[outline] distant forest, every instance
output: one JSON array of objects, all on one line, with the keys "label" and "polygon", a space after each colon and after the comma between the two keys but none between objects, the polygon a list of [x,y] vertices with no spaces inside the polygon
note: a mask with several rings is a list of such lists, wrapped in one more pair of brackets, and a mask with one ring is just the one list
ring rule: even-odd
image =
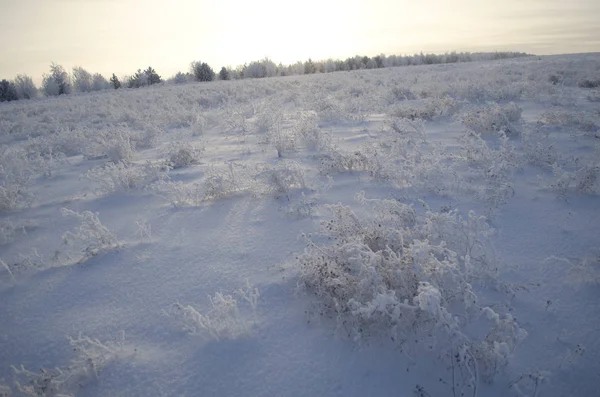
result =
[{"label": "distant forest", "polygon": [[289,65],[277,64],[268,58],[235,67],[222,67],[217,74],[208,63],[197,61],[192,62],[187,72],[179,72],[172,77],[165,80],[151,66],[144,70],[138,69],[134,74],[118,78],[114,72],[109,79],[98,73],[93,74],[78,65],[69,73],[60,65],[54,63],[50,65],[49,73],[43,75],[41,87],[37,87],[30,76],[18,75],[12,80],[0,80],[0,102],[35,98],[39,96],[51,96],[66,95],[75,92],[86,92],[125,88],[137,88],[159,84],[180,84],[193,81],[208,82],[216,80],[233,80],[309,74],[406,66],[454,63],[504,59],[522,57],[532,55],[520,52],[480,52],[476,53],[462,52],[452,52],[443,54],[419,54],[404,56],[396,55],[356,56],[341,60],[331,59],[316,61],[310,59]]}]

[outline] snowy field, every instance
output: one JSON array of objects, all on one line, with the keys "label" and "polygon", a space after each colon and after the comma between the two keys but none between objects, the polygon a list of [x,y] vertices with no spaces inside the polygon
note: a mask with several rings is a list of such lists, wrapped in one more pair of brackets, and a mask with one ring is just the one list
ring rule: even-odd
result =
[{"label": "snowy field", "polygon": [[600,396],[600,89],[591,87],[600,80],[600,53],[472,63],[408,67],[277,78],[161,86],[0,104],[0,396],[520,396]]}]

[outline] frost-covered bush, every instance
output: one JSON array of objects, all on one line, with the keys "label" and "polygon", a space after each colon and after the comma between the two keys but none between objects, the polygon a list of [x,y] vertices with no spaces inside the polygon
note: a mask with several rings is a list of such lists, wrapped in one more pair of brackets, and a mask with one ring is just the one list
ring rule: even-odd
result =
[{"label": "frost-covered bush", "polygon": [[304,171],[298,163],[292,160],[282,160],[273,166],[265,164],[258,165],[257,170],[258,172],[255,178],[260,181],[265,185],[265,190],[277,194],[287,194],[293,189],[304,189],[306,186],[304,176]]},{"label": "frost-covered bush", "polygon": [[600,194],[600,163],[592,161],[582,166],[569,171],[557,164],[552,164],[553,174],[553,178],[549,181],[543,181],[542,185],[556,192],[560,197],[565,198],[570,192],[582,194],[591,194],[595,195]]},{"label": "frost-covered bush", "polygon": [[482,133],[498,131],[503,131],[508,135],[516,135],[520,131],[517,124],[521,119],[522,109],[516,104],[512,102],[506,105],[493,104],[480,108],[471,109],[462,114],[461,118],[464,125],[468,128],[476,132]]},{"label": "frost-covered bush", "polygon": [[173,206],[177,208],[181,207],[196,206],[200,205],[204,199],[204,192],[201,184],[197,183],[191,184],[186,184],[180,181],[175,182],[171,181],[162,180],[152,184],[149,188],[149,190],[158,196],[163,198],[170,202]]},{"label": "frost-covered bush", "polygon": [[24,192],[25,186],[21,184],[15,183],[10,183],[3,181],[0,184],[0,212],[10,211],[15,210],[27,205],[28,201],[28,196]]},{"label": "frost-covered bush", "polygon": [[287,153],[295,151],[297,148],[297,137],[293,130],[287,129],[282,128],[281,124],[277,123],[274,127],[267,132],[266,137],[267,142],[273,146],[276,150],[279,158],[283,157]]},{"label": "frost-covered bush", "polygon": [[550,141],[548,137],[548,133],[539,128],[534,130],[524,131],[521,136],[522,148],[525,159],[529,164],[540,167],[550,167],[559,161],[560,157],[556,148],[555,144]]},{"label": "frost-covered bush", "polygon": [[205,197],[207,199],[220,199],[239,191],[243,188],[235,171],[233,163],[229,162],[226,170],[212,166],[208,168],[205,174],[205,179],[203,184]]},{"label": "frost-covered bush", "polygon": [[413,93],[411,89],[407,87],[397,86],[393,87],[390,91],[391,97],[394,101],[398,101],[413,100],[417,99],[417,96]]},{"label": "frost-covered bush", "polygon": [[[15,387],[16,395],[26,397],[65,397],[72,396],[88,381],[97,379],[101,371],[113,361],[133,354],[124,346],[124,333],[121,331],[121,339],[117,342],[101,342],[97,339],[81,336],[77,338],[69,338],[72,349],[76,354],[69,365],[61,368],[47,369],[42,368],[39,372],[33,372],[28,370],[22,365],[18,367],[12,366],[16,376]],[[5,386],[4,390],[0,388],[0,393],[5,392],[7,396],[11,395],[11,389]]]},{"label": "frost-covered bush", "polygon": [[[459,366],[464,370],[471,370],[472,376],[464,381],[475,386],[480,377],[494,376],[502,367],[517,343],[525,334],[509,315],[502,316],[489,308],[479,306],[474,286],[487,278],[494,278],[492,257],[487,240],[488,229],[482,223],[482,219],[471,215],[467,221],[455,214],[443,216],[445,229],[436,228],[440,214],[430,212],[420,217],[411,206],[392,200],[368,200],[361,194],[358,199],[367,206],[369,215],[360,218],[350,208],[340,204],[330,206],[333,216],[331,220],[322,222],[321,233],[335,243],[330,246],[318,245],[308,238],[306,250],[296,258],[303,285],[319,299],[321,311],[336,319],[339,330],[358,340],[380,338],[398,343],[406,350],[435,347],[452,357],[458,354],[463,356]],[[494,321],[483,340],[468,333],[468,325],[478,319],[483,312]],[[477,366],[486,368],[485,373],[478,374]]]},{"label": "frost-covered bush", "polygon": [[599,129],[594,120],[584,113],[561,110],[554,110],[548,111],[542,113],[537,123],[540,126],[548,125],[575,126],[580,130],[586,132],[595,132]]},{"label": "frost-covered bush", "polygon": [[488,208],[490,211],[506,203],[515,193],[513,186],[514,172],[521,166],[514,147],[510,142],[504,131],[499,131],[499,147],[496,149],[490,147],[484,139],[478,134],[468,130],[459,140],[462,144],[459,158],[467,163],[470,169],[478,178],[474,186],[477,196],[488,204]]},{"label": "frost-covered bush", "polygon": [[47,268],[47,264],[43,256],[33,247],[29,253],[19,253],[16,258],[10,261],[3,261],[0,264],[8,273],[10,278],[14,283],[16,277],[25,276]]},{"label": "frost-covered bush", "polygon": [[14,237],[20,234],[25,236],[28,232],[28,231],[35,228],[36,224],[34,221],[30,220],[19,222],[13,222],[8,219],[0,219],[0,245],[6,244],[13,241]]},{"label": "frost-covered bush", "polygon": [[252,319],[248,319],[248,314],[242,313],[238,306],[238,302],[233,295],[228,295],[218,292],[213,296],[209,296],[210,307],[206,314],[203,314],[193,307],[189,305],[184,305],[177,303],[173,305],[174,310],[179,319],[184,330],[195,335],[200,335],[210,340],[235,339],[247,335],[251,332],[253,324],[256,318],[256,311],[260,294],[258,289],[250,286],[247,282],[246,288],[237,290],[235,294],[250,306],[251,314]]},{"label": "frost-covered bush", "polygon": [[395,107],[392,111],[392,116],[413,120],[417,119],[428,120],[432,120],[444,116],[448,116],[453,114],[458,110],[458,105],[455,100],[450,97],[439,98],[441,99],[433,98],[419,100],[405,101]]},{"label": "frost-covered bush", "polygon": [[257,115],[253,123],[255,131],[259,133],[268,132],[275,128],[279,128],[282,121],[283,116],[281,112],[274,111],[272,108],[267,107],[266,109],[262,109]]},{"label": "frost-covered bush", "polygon": [[332,140],[330,135],[324,132],[319,128],[317,116],[314,112],[302,112],[293,128],[293,134],[299,139],[303,141],[308,149],[315,150],[323,150],[332,146]]},{"label": "frost-covered bush", "polygon": [[307,104],[309,108],[315,111],[321,124],[338,123],[352,123],[364,121],[365,116],[360,108],[356,106],[357,102],[347,98],[343,101],[333,97],[321,97],[311,100],[311,103]]},{"label": "frost-covered bush", "polygon": [[183,142],[169,144],[168,151],[168,159],[167,161],[169,166],[174,169],[189,166],[193,164],[198,163],[205,148],[203,144],[190,142],[183,143]]},{"label": "frost-covered bush", "polygon": [[68,231],[64,233],[62,237],[64,244],[70,247],[69,251],[79,256],[76,262],[82,262],[92,257],[121,247],[122,245],[117,239],[116,235],[105,226],[101,222],[98,217],[99,213],[93,213],[90,211],[76,212],[62,207],[61,212],[63,216],[73,218],[81,222],[72,232]]},{"label": "frost-covered bush", "polygon": [[128,135],[122,131],[119,132],[108,137],[101,142],[104,148],[106,154],[111,161],[115,163],[124,161],[127,162],[133,160],[134,154],[134,147]]},{"label": "frost-covered bush", "polygon": [[400,118],[396,117],[392,117],[385,121],[387,125],[389,125],[390,129],[395,132],[404,136],[410,134],[416,134],[421,141],[426,142],[427,140],[426,132],[425,127],[424,121],[420,119]]},{"label": "frost-covered bush", "polygon": [[0,212],[16,210],[25,207],[29,204],[31,197],[26,190],[32,177],[41,171],[40,164],[36,164],[28,158],[27,154],[23,149],[1,145],[0,148]]},{"label": "frost-covered bush", "polygon": [[83,176],[96,186],[96,191],[100,194],[109,194],[115,192],[127,192],[138,189],[142,189],[148,186],[153,182],[167,178],[168,167],[164,163],[148,161],[142,165],[120,162],[114,163],[110,162],[102,166],[91,169]]},{"label": "frost-covered bush", "polygon": [[329,175],[336,173],[355,171],[364,171],[368,170],[369,164],[368,158],[360,150],[348,151],[336,146],[330,146],[326,152],[321,154],[319,160],[319,170],[322,174]]}]

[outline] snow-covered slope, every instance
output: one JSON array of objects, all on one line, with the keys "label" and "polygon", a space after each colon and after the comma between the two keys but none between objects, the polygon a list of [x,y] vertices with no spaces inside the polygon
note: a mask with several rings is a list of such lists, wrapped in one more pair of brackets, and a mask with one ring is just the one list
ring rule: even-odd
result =
[{"label": "snow-covered slope", "polygon": [[0,386],[1,395],[52,396],[293,396],[598,396],[600,340],[600,90],[579,86],[600,79],[600,54],[585,54],[463,64],[410,67],[279,78],[166,86],[0,104]]}]

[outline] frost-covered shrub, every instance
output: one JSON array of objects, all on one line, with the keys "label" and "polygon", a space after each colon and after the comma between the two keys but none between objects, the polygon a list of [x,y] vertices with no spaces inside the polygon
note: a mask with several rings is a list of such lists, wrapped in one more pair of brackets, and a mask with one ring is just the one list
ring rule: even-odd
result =
[{"label": "frost-covered shrub", "polygon": [[254,177],[263,183],[267,191],[277,194],[287,194],[293,189],[303,189],[306,187],[304,177],[304,171],[298,163],[292,160],[282,160],[273,166],[262,164],[257,167],[258,174]]},{"label": "frost-covered shrub", "polygon": [[455,113],[458,107],[456,101],[450,97],[445,97],[440,99],[435,98],[420,100],[406,101],[396,106],[392,112],[392,116],[414,120],[418,119],[427,120],[432,120],[439,117],[451,115]]},{"label": "frost-covered shrub", "polygon": [[125,133],[121,132],[117,134],[114,134],[103,141],[103,145],[105,149],[106,154],[111,161],[115,163],[124,161],[127,162],[133,160],[134,154],[134,148],[130,139]]},{"label": "frost-covered shrub", "polygon": [[253,122],[254,128],[257,132],[261,133],[270,131],[276,128],[280,128],[283,116],[280,112],[275,111],[271,108],[267,108],[260,111]]},{"label": "frost-covered shrub", "polygon": [[551,111],[547,111],[542,113],[537,123],[539,125],[550,125],[571,126],[575,126],[580,130],[586,132],[597,132],[598,127],[592,118],[586,115],[587,114],[560,110],[555,110]]},{"label": "frost-covered shrub", "polygon": [[503,131],[509,135],[515,135],[519,133],[519,129],[516,124],[521,120],[522,109],[516,104],[512,102],[506,105],[492,104],[482,108],[476,108],[465,112],[461,118],[464,125],[473,131],[481,133],[497,131]]},{"label": "frost-covered shrub", "polygon": [[475,182],[480,184],[474,186],[478,197],[488,204],[488,208],[490,211],[504,204],[514,195],[513,182],[514,173],[520,165],[515,149],[504,132],[500,130],[499,134],[500,146],[495,150],[489,147],[486,141],[482,139],[480,135],[471,131],[467,131],[460,139],[462,145],[460,153],[460,159],[466,162],[469,166],[471,171],[480,178]]},{"label": "frost-covered shrub", "polygon": [[548,134],[541,130],[537,129],[533,131],[523,131],[521,136],[522,148],[525,159],[531,165],[542,167],[549,167],[558,162],[560,158],[555,146],[548,138]]},{"label": "frost-covered shrub", "polygon": [[15,259],[4,262],[3,260],[1,264],[6,269],[10,277],[14,283],[15,277],[28,275],[44,269],[48,266],[43,256],[33,247],[29,253],[19,253]]},{"label": "frost-covered shrub", "polygon": [[488,307],[485,307],[482,312],[492,324],[492,328],[488,330],[485,337],[481,340],[474,343],[472,353],[478,363],[479,376],[486,382],[491,383],[497,373],[507,366],[510,358],[518,344],[527,337],[527,332],[520,327],[512,315],[508,314],[501,318],[498,314]]},{"label": "frost-covered shrub", "polygon": [[390,91],[391,97],[394,100],[398,101],[413,100],[417,99],[417,96],[412,92],[410,88],[406,87],[396,86],[397,87],[393,87]]},{"label": "frost-covered shrub", "polygon": [[258,289],[250,286],[247,282],[245,289],[239,289],[235,294],[244,301],[249,304],[251,312],[252,320],[248,319],[248,315],[241,312],[238,306],[238,302],[233,295],[228,295],[218,292],[213,296],[209,296],[210,304],[210,308],[204,315],[193,307],[189,305],[184,305],[177,303],[173,305],[175,313],[179,318],[183,329],[191,334],[195,334],[200,335],[210,340],[235,339],[249,334],[252,329],[252,325],[256,318],[256,311],[260,294]]},{"label": "frost-covered shrub", "polygon": [[319,170],[322,174],[329,175],[336,173],[352,171],[367,171],[369,164],[369,162],[366,156],[360,150],[348,151],[335,146],[328,148],[326,152],[320,155],[319,162]]},{"label": "frost-covered shrub", "polygon": [[[121,339],[117,342],[108,342],[104,343],[81,335],[76,339],[69,337],[72,349],[76,354],[69,365],[61,368],[47,369],[42,368],[39,372],[33,372],[26,369],[22,365],[18,367],[12,366],[16,376],[15,387],[18,396],[31,397],[65,397],[72,396],[88,381],[97,379],[101,371],[110,363],[119,358],[129,356],[133,353],[124,346],[124,333],[121,331]],[[10,389],[6,387],[7,393],[10,397]]]},{"label": "frost-covered shrub", "polygon": [[25,187],[23,184],[15,183],[10,183],[3,181],[0,184],[0,212],[10,211],[15,210],[27,205],[29,196],[24,193]]},{"label": "frost-covered shrub", "polygon": [[[340,204],[330,206],[333,216],[331,220],[322,222],[321,233],[335,242],[330,246],[318,245],[308,238],[306,250],[296,258],[303,285],[318,297],[321,311],[336,319],[339,330],[359,341],[373,337],[397,342],[410,351],[409,346],[436,347],[451,357],[458,354],[463,356],[459,365],[463,370],[470,369],[473,375],[467,380],[471,385],[476,384],[479,376],[494,376],[502,367],[517,343],[525,334],[509,315],[503,317],[489,308],[480,307],[473,285],[485,276],[494,276],[489,271],[492,259],[486,240],[486,233],[480,219],[471,214],[466,221],[454,214],[444,218],[445,230],[438,231],[439,214],[429,212],[424,216],[418,216],[412,207],[392,200],[368,200],[361,194],[358,199],[367,206],[369,215],[360,218],[350,208]],[[469,334],[467,325],[478,319],[482,312],[494,321],[483,339]],[[485,374],[477,374],[477,365],[486,367]]]},{"label": "frost-covered shrub", "polygon": [[179,181],[174,182],[162,180],[152,184],[149,188],[149,190],[158,196],[162,197],[171,203],[175,207],[179,208],[180,207],[197,206],[201,204],[204,198],[204,194],[202,185],[195,183],[190,185]]},{"label": "frost-covered shrub", "polygon": [[364,120],[364,116],[360,110],[361,109],[354,109],[355,111],[351,112],[347,110],[347,107],[352,106],[351,101],[342,102],[332,97],[327,97],[323,98],[317,98],[308,106],[316,112],[321,123],[359,122]]},{"label": "frost-covered shrub", "polygon": [[91,169],[83,176],[95,185],[98,193],[103,194],[109,194],[115,192],[126,192],[138,189],[142,189],[147,186],[156,181],[165,179],[167,176],[168,166],[162,163],[152,162],[148,161],[143,165],[120,162],[114,163],[110,162],[102,166]]},{"label": "frost-covered shrub", "polygon": [[36,173],[40,172],[39,165],[34,164],[28,157],[26,152],[18,148],[11,148],[7,146],[0,146],[0,212],[10,211],[25,207],[29,204],[31,197],[26,191],[30,180]]},{"label": "frost-covered shrub", "polygon": [[289,216],[298,219],[302,219],[309,218],[315,215],[315,211],[317,207],[316,200],[312,197],[307,197],[302,191],[300,197],[295,200],[292,200],[284,209],[285,213]]},{"label": "frost-covered shrub", "polygon": [[293,127],[293,132],[295,136],[305,142],[307,148],[314,150],[322,150],[332,146],[331,137],[330,135],[320,130],[317,120],[316,114],[309,112],[305,112],[300,115],[299,119]]},{"label": "frost-covered shrub", "polygon": [[212,199],[219,199],[227,196],[240,190],[242,187],[239,182],[234,168],[234,164],[230,162],[227,165],[227,170],[220,169],[212,166],[207,169],[205,176],[205,180],[203,185],[204,189],[205,198]]},{"label": "frost-covered shrub", "polygon": [[267,132],[266,137],[267,142],[273,146],[276,149],[278,157],[283,157],[287,153],[295,151],[297,148],[297,137],[293,130],[289,129],[282,129],[280,122]]},{"label": "frost-covered shrub", "polygon": [[188,142],[182,143],[174,143],[169,146],[168,151],[168,159],[167,161],[170,167],[174,169],[189,166],[198,162],[204,150],[204,145],[196,143]]},{"label": "frost-covered shrub", "polygon": [[74,218],[80,222],[73,232],[67,231],[62,237],[64,244],[71,247],[70,251],[81,257],[76,260],[82,262],[92,257],[121,247],[122,245],[117,239],[116,235],[100,222],[98,217],[99,213],[93,213],[90,211],[86,211],[79,213],[62,207],[61,212],[63,216]]},{"label": "frost-covered shrub", "polygon": [[422,141],[426,142],[427,139],[425,127],[423,120],[419,119],[401,118],[396,117],[392,117],[385,121],[389,126],[391,130],[401,135],[416,134]]},{"label": "frost-covered shrub", "polygon": [[558,164],[553,164],[553,179],[545,183],[546,187],[557,192],[559,196],[564,198],[570,192],[585,194],[591,194],[595,195],[600,194],[600,163],[592,161],[581,167],[578,167],[570,171],[566,170]]}]

